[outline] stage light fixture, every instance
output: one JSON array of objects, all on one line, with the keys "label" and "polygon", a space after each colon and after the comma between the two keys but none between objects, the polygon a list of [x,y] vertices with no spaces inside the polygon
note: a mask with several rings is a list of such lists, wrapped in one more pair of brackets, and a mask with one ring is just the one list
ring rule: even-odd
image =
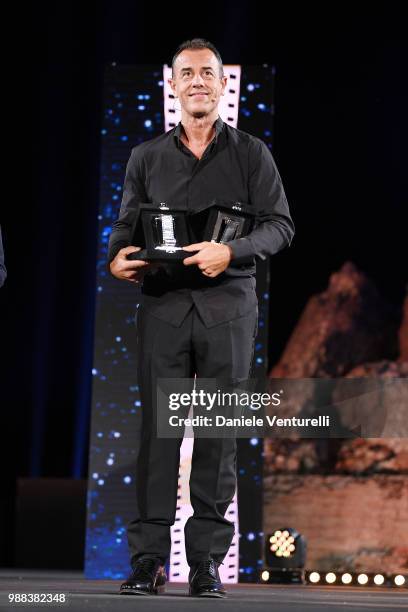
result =
[{"label": "stage light fixture", "polygon": [[365,585],[368,583],[369,579],[367,575],[363,573],[357,576],[357,580],[360,585]]},{"label": "stage light fixture", "polygon": [[265,546],[265,567],[261,574],[261,580],[266,581],[262,576],[263,572],[267,571],[269,574],[267,582],[272,583],[305,583],[304,567],[306,559],[306,548],[307,546],[305,537],[298,533],[295,529],[287,527],[287,528],[278,529],[266,537]]},{"label": "stage light fixture", "polygon": [[395,575],[394,578],[394,584],[399,587],[405,585],[406,581],[405,577],[402,575]]},{"label": "stage light fixture", "polygon": [[336,574],[333,572],[328,572],[325,577],[325,579],[328,584],[333,584],[335,581],[336,583]]},{"label": "stage light fixture", "polygon": [[305,574],[306,583],[313,585],[319,584],[323,586],[338,585],[352,585],[358,587],[365,587],[371,585],[389,587],[408,588],[408,576],[401,574],[382,574],[345,572],[339,575],[334,571],[329,571],[322,575],[317,570],[308,570]]},{"label": "stage light fixture", "polygon": [[351,584],[352,580],[352,575],[349,573],[345,573],[341,576],[341,580],[343,584]]}]

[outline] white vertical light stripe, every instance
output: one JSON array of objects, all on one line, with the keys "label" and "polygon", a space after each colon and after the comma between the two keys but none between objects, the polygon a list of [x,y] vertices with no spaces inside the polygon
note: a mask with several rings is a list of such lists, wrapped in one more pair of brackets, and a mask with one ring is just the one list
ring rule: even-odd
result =
[{"label": "white vertical light stripe", "polygon": [[[189,493],[189,480],[191,468],[191,459],[193,448],[193,437],[185,437],[181,446],[177,509],[175,524],[171,529],[172,551],[171,549],[169,579],[173,582],[187,582],[189,568],[185,555],[184,526],[192,512]],[[222,96],[218,107],[219,115],[225,123],[237,128],[240,96],[241,65],[224,65],[224,74],[228,77],[224,96]],[[219,570],[221,579],[224,583],[237,583],[239,575],[239,527],[237,493],[236,493],[227,511],[226,516],[229,520],[234,522],[235,534],[229,550]],[[171,67],[164,64],[163,69],[164,115],[166,132],[176,126],[181,118],[180,104],[179,100],[175,100],[167,79],[171,77]],[[186,436],[192,434],[186,432]]]}]

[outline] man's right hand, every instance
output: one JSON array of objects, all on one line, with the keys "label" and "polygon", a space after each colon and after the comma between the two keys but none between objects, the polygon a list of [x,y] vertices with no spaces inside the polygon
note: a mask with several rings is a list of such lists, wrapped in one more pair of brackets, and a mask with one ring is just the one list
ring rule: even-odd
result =
[{"label": "man's right hand", "polygon": [[142,281],[145,273],[150,269],[158,267],[158,264],[153,263],[149,263],[143,260],[127,260],[126,255],[130,253],[140,251],[141,247],[129,246],[120,250],[110,264],[110,270],[112,275],[121,280],[125,280],[137,284]]}]

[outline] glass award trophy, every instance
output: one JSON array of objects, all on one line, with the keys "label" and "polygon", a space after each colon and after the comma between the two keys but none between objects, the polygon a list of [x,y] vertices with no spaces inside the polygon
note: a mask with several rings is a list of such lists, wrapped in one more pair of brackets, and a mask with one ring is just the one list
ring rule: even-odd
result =
[{"label": "glass award trophy", "polygon": [[216,199],[212,201],[209,205],[191,215],[189,222],[192,238],[194,242],[208,241],[212,242],[223,243],[243,237],[252,231],[255,221],[255,214],[251,206],[235,201],[228,201]]},{"label": "glass award trophy", "polygon": [[167,263],[182,261],[186,257],[192,256],[195,252],[184,251],[182,247],[192,243],[187,222],[187,210],[170,208],[164,201],[159,204],[140,204],[140,211],[133,230],[131,245],[142,247],[142,250],[127,255],[127,259]]}]

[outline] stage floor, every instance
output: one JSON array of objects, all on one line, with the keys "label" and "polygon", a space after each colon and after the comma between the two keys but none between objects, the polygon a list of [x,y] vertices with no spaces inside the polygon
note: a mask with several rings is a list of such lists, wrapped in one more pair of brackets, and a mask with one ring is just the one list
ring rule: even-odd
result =
[{"label": "stage floor", "polygon": [[[157,596],[125,596],[116,594],[121,581],[95,580],[86,580],[81,573],[49,571],[11,570],[0,570],[0,610],[9,612],[15,609],[36,610],[65,610],[71,612],[94,611],[109,611],[132,610],[169,612],[214,610],[217,605],[220,610],[257,612],[263,610],[270,612],[284,612],[288,611],[311,612],[327,610],[331,612],[376,611],[376,612],[408,609],[408,591],[404,589],[331,587],[272,585],[227,585],[228,595],[227,599],[191,598],[187,596],[187,585],[178,583],[168,584],[166,594]],[[8,604],[8,593],[50,593],[66,593],[68,604]]]}]

